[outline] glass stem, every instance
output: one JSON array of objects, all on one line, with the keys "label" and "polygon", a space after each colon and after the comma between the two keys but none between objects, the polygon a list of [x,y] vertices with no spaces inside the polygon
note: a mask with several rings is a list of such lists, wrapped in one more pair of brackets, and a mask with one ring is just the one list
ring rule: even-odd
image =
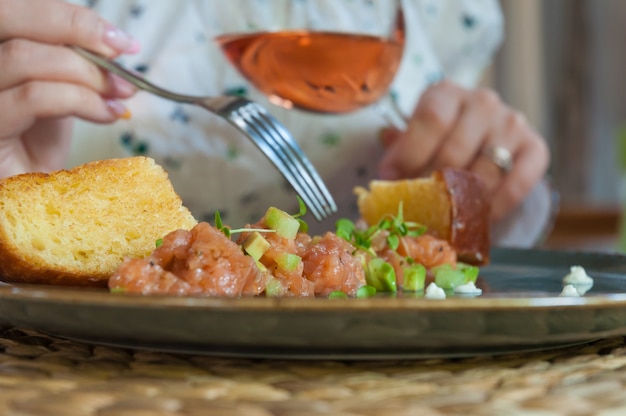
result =
[{"label": "glass stem", "polygon": [[408,125],[408,119],[402,112],[392,94],[387,94],[386,96],[377,102],[374,106],[375,111],[379,113],[387,122],[388,125],[401,131],[405,130]]}]

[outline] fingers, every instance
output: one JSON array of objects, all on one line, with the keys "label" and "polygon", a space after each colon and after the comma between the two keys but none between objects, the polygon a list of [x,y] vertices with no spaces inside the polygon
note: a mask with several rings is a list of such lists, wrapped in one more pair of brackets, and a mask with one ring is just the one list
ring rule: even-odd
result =
[{"label": "fingers", "polygon": [[8,89],[32,80],[63,82],[73,82],[92,89],[102,95],[112,97],[127,98],[135,92],[135,88],[129,83],[118,77],[108,75],[68,48],[35,42],[23,39],[12,39],[0,44],[0,90]]},{"label": "fingers", "polygon": [[0,137],[9,137],[21,134],[33,125],[37,119],[61,117],[71,115],[90,121],[98,123],[105,123],[129,116],[123,104],[115,100],[105,100],[96,92],[88,88],[76,84],[42,81],[36,81],[23,84],[0,92],[0,106],[3,110],[0,114]]},{"label": "fingers", "polygon": [[[418,104],[405,132],[386,130],[381,136],[382,143],[388,149],[379,166],[380,177],[390,180],[428,175],[433,170],[449,167],[467,169],[474,172],[482,178],[492,199],[492,214],[495,219],[500,219],[520,203],[545,173],[549,162],[549,151],[545,142],[529,125],[523,116],[504,104],[495,93],[487,90],[467,90],[448,82],[443,82],[427,89]],[[484,151],[491,147],[501,148],[511,153],[512,169],[507,172]]]},{"label": "fingers", "polygon": [[442,143],[430,162],[428,170],[432,171],[444,167],[463,168],[468,166],[479,155],[480,151],[490,132],[497,130],[498,116],[502,111],[502,104],[498,96],[492,91],[483,89],[465,93],[462,109],[455,124],[451,127],[450,131],[445,133],[442,138]]},{"label": "fingers", "polygon": [[22,38],[34,41],[56,45],[72,44],[81,46],[107,56],[114,56],[120,53],[135,53],[139,47],[137,42],[130,36],[121,30],[116,28],[104,20],[96,13],[89,9],[69,4],[61,0],[0,0],[0,42],[15,38]]},{"label": "fingers", "polygon": [[125,106],[114,99],[130,97],[136,90],[118,77],[104,73],[63,45],[70,44],[79,45],[107,56],[115,56],[125,52],[137,52],[138,44],[130,36],[112,26],[89,9],[72,5],[60,0],[0,0],[0,107],[3,111],[0,115],[0,138],[19,137],[39,119],[74,115],[95,122],[111,122],[126,114]]},{"label": "fingers", "polygon": [[379,166],[379,173],[383,179],[395,179],[414,176],[420,173],[429,162],[442,143],[442,138],[448,134],[458,118],[462,110],[466,91],[448,82],[444,81],[425,91],[420,100],[408,124],[407,130],[390,146]]},{"label": "fingers", "polygon": [[542,178],[546,171],[549,164],[550,159],[548,146],[542,138],[532,131],[514,157],[514,162],[512,170],[503,179],[501,184],[495,191],[492,203],[492,216],[496,221],[502,218],[510,211],[523,201],[536,183]]},{"label": "fingers", "polygon": [[501,168],[484,153],[489,147],[500,147],[509,151],[514,162],[518,156],[524,143],[533,132],[523,116],[518,112],[504,106],[498,111],[493,113],[495,121],[493,128],[489,133],[484,142],[480,144],[479,152],[470,165],[470,170],[476,173],[482,178],[490,192],[494,192],[498,188],[507,172],[503,172]]},{"label": "fingers", "polygon": [[23,135],[21,140],[0,140],[0,175],[4,177],[31,171],[49,172],[65,166],[70,149],[72,122],[70,118],[56,118],[39,122]]},{"label": "fingers", "polygon": [[482,178],[492,199],[492,218],[497,221],[502,218],[519,204],[546,172],[549,162],[549,151],[545,142],[528,124],[521,114],[504,106],[497,117],[498,121],[480,148],[485,149],[491,146],[501,147],[510,152],[513,162],[511,171],[506,172],[482,152],[469,165],[469,170],[474,172]]}]

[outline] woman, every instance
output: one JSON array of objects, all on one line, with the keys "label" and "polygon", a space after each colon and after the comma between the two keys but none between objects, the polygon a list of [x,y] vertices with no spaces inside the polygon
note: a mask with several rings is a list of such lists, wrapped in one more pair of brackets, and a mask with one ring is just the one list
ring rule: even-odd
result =
[{"label": "woman", "polygon": [[[504,104],[494,92],[474,87],[500,41],[502,21],[496,0],[404,1],[407,38],[403,61],[392,88],[398,103],[408,117],[408,128],[402,132],[387,129],[385,119],[369,108],[339,117],[284,110],[272,105],[233,69],[212,39],[221,33],[275,19],[291,7],[303,8],[306,14],[324,13],[334,7],[339,25],[373,12],[372,1],[298,0],[271,1],[257,0],[217,0],[144,2],[131,0],[77,1],[90,9],[56,0],[0,0],[0,149],[0,176],[35,170],[50,170],[91,160],[140,153],[153,157],[167,168],[177,190],[198,219],[211,219],[214,211],[219,209],[225,221],[236,226],[259,218],[269,204],[292,210],[296,199],[275,169],[249,141],[225,122],[201,109],[186,107],[140,93],[119,78],[103,73],[61,44],[76,44],[113,58],[118,56],[126,65],[146,74],[153,82],[182,93],[213,95],[238,92],[266,106],[293,134],[331,188],[344,217],[356,215],[351,189],[376,177],[391,179],[420,176],[445,166],[470,169],[481,175],[493,195],[493,217],[503,243],[529,244],[537,235],[547,212],[546,203],[537,204],[531,213],[536,230],[524,233],[521,240],[514,230],[527,205],[538,201],[528,197],[546,172],[550,156],[545,142],[516,111]],[[74,117],[84,121],[77,124],[72,139],[71,128]],[[332,228],[332,221],[319,225],[319,230]],[[350,13],[343,13],[341,7],[350,7]]]}]

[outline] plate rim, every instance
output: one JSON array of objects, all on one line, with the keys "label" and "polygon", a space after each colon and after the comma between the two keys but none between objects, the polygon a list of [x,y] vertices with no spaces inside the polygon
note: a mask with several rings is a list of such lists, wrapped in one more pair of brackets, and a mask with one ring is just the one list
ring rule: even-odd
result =
[{"label": "plate rim", "polygon": [[[88,305],[96,307],[143,308],[186,308],[204,310],[226,310],[257,311],[274,310],[339,312],[363,310],[378,311],[426,311],[430,313],[439,311],[462,310],[501,310],[576,308],[605,308],[626,307],[626,293],[590,294],[578,297],[540,296],[493,297],[481,296],[472,298],[450,297],[442,300],[408,296],[358,299],[336,299],[283,297],[279,298],[255,297],[226,298],[222,297],[124,294],[110,293],[104,288],[80,287],[68,287],[49,285],[8,284],[2,283],[0,287],[0,301],[26,301],[47,303]],[[523,254],[539,256],[555,254],[570,257],[592,259],[596,261],[608,260],[612,263],[618,260],[624,267],[624,277],[626,281],[626,255],[621,253],[603,253],[542,249],[508,248],[493,248],[492,259]],[[492,265],[518,264],[513,261],[492,261]]]}]

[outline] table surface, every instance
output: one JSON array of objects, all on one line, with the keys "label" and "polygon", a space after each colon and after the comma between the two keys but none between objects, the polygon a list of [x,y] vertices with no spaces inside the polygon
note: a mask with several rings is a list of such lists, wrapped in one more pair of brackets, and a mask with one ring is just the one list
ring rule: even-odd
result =
[{"label": "table surface", "polygon": [[334,415],[339,416],[430,415],[626,415],[626,337],[610,338],[572,347],[540,352],[479,358],[402,361],[339,362],[250,360],[181,355],[89,345],[16,328],[3,328],[0,335],[0,415],[34,415],[154,416],[197,415],[249,416]]},{"label": "table surface", "polygon": [[607,252],[619,250],[622,216],[623,208],[614,206],[606,207],[573,207],[569,206],[561,209],[555,220],[554,226],[543,245],[544,248],[553,249],[579,250]]}]

